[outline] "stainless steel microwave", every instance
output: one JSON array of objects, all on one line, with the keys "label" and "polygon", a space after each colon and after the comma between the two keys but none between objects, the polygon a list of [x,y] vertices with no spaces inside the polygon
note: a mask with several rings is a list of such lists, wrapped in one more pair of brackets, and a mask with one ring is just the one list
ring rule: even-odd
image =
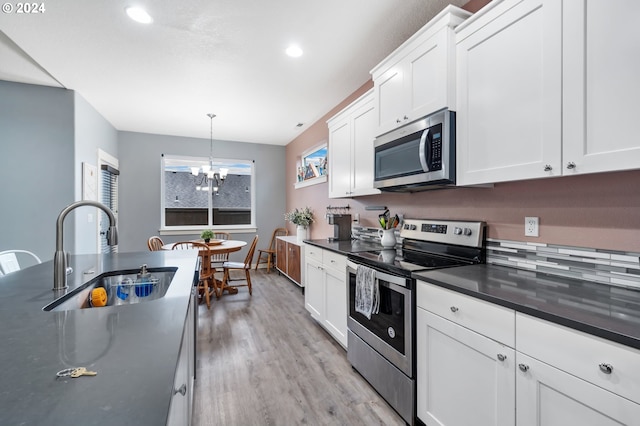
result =
[{"label": "stainless steel microwave", "polygon": [[374,187],[384,191],[411,192],[455,185],[455,112],[444,109],[378,137],[374,143],[375,154],[374,179]]}]

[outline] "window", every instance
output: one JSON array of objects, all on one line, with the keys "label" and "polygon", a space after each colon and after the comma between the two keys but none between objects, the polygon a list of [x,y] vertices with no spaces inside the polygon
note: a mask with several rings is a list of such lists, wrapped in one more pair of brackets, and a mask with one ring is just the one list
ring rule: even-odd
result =
[{"label": "window", "polygon": [[[217,229],[246,229],[255,227],[255,198],[252,188],[254,188],[254,162],[250,160],[211,159],[204,157],[191,157],[162,155],[162,206],[161,217],[163,230],[200,230],[204,228]],[[217,178],[208,178],[203,171],[211,162]],[[226,173],[226,178],[218,185],[220,175]]]},{"label": "window", "polygon": [[[100,191],[101,203],[110,208],[117,219],[118,209],[118,182],[119,172],[117,169],[106,164],[102,164],[100,172],[101,189]],[[99,237],[100,253],[118,253],[118,245],[110,246],[107,242],[107,234],[110,223],[107,214],[99,209],[100,220],[98,221],[99,227]]]}]

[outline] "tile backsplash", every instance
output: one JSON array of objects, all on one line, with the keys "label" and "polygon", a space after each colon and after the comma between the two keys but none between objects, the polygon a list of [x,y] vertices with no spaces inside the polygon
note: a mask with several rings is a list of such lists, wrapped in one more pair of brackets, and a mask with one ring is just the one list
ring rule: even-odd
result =
[{"label": "tile backsplash", "polygon": [[[492,239],[487,239],[486,263],[539,272],[557,276],[565,277],[622,287],[640,289],[640,253],[565,246],[548,244]],[[352,226],[352,234],[353,238],[364,240],[379,240],[378,228],[373,228],[358,226]],[[397,249],[401,249],[402,240],[396,230]]]},{"label": "tile backsplash", "polygon": [[640,289],[640,253],[595,249],[535,243],[487,239],[487,263],[535,271],[553,275],[624,287],[629,287]]}]

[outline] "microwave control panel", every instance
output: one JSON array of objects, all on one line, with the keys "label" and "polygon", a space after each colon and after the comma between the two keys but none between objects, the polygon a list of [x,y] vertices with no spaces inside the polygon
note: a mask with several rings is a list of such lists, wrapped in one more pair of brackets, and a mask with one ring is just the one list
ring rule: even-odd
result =
[{"label": "microwave control panel", "polygon": [[429,170],[431,171],[442,170],[442,123],[436,125],[429,128],[429,135],[430,155],[428,161]]}]

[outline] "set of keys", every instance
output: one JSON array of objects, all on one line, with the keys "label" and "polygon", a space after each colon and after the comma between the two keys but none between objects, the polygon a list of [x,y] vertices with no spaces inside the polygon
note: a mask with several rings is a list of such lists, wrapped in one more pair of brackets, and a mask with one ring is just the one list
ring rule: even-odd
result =
[{"label": "set of keys", "polygon": [[81,376],[96,376],[98,372],[88,370],[84,367],[77,368],[70,368],[59,371],[56,375],[58,377],[66,377],[77,378]]}]

